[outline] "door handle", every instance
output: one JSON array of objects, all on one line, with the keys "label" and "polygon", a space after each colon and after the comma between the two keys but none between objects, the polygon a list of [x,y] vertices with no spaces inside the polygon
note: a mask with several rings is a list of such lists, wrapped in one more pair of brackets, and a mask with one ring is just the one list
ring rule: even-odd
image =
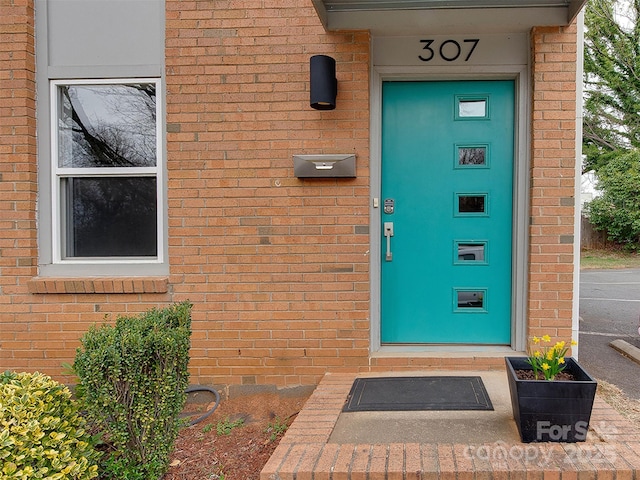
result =
[{"label": "door handle", "polygon": [[394,236],[394,226],[393,222],[384,222],[383,228],[384,234],[386,238],[386,255],[385,260],[388,262],[392,261],[393,255],[391,249],[391,237]]}]

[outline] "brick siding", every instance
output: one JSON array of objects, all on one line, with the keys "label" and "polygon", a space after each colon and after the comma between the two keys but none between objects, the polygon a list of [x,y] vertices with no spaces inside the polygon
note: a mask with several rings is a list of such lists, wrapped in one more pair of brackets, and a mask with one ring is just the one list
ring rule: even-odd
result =
[{"label": "brick siding", "polygon": [[34,312],[31,304],[35,300],[27,295],[27,281],[36,274],[37,256],[36,205],[37,189],[35,96],[35,48],[33,0],[0,0],[0,369],[8,367],[30,368],[29,359],[31,346],[39,334],[35,332],[35,337],[29,336],[32,330],[28,322]]},{"label": "brick siding", "polygon": [[[369,145],[368,87],[369,37],[367,33],[325,34],[310,2],[270,1],[259,7],[255,2],[222,2],[212,9],[209,1],[168,1],[167,6],[167,40],[166,49],[169,195],[170,279],[176,299],[188,298],[197,305],[194,316],[196,331],[192,349],[192,370],[204,383],[217,382],[223,375],[236,383],[315,384],[327,370],[366,365],[368,355],[369,263],[368,251]],[[293,176],[292,155],[310,153],[356,153],[357,157],[357,179],[301,180]],[[309,56],[328,53],[336,59],[339,87],[338,110],[320,112],[309,108]]]},{"label": "brick siding", "polygon": [[[310,2],[291,0],[241,1],[201,1],[166,0],[166,97],[169,249],[170,271],[168,278],[90,278],[54,279],[37,277],[35,95],[33,0],[0,0],[0,368],[41,371],[61,378],[61,363],[72,361],[79,337],[93,324],[175,301],[189,300],[194,303],[191,360],[192,382],[208,384],[270,384],[280,386],[317,383],[325,373],[418,368],[500,368],[502,361],[494,358],[369,358],[370,319],[369,170],[369,34],[365,32],[325,33]],[[574,160],[575,156],[575,28],[534,30],[533,92],[529,300],[530,333],[570,334],[572,313]],[[293,176],[292,155],[309,153],[356,153],[357,179],[298,179]],[[339,88],[336,111],[317,111],[309,108],[308,64],[314,53],[336,57]]]},{"label": "brick siding", "polygon": [[564,28],[535,28],[532,35],[533,56],[532,67],[533,96],[532,101],[531,165],[530,220],[529,309],[529,335],[547,334],[565,339],[571,338],[572,329],[574,266],[574,236],[576,132],[576,62],[577,58],[576,25]]}]

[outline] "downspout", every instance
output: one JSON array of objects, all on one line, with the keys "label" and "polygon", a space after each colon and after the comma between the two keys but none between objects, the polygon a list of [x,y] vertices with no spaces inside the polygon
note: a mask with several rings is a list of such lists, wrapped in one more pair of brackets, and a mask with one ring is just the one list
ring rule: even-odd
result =
[{"label": "downspout", "polygon": [[[582,151],[583,101],[583,71],[584,49],[584,10],[581,10],[576,19],[577,32],[576,85],[576,143],[575,147],[576,151],[575,182],[574,245],[574,274],[573,279],[574,283],[573,292],[572,341],[578,342],[579,331],[580,277],[581,228],[581,195]],[[578,359],[579,353],[579,345],[575,345],[572,349],[572,356]]]}]

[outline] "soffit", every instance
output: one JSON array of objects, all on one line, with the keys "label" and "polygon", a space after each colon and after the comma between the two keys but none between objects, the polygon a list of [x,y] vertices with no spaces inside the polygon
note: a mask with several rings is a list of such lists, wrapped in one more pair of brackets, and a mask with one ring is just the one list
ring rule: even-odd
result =
[{"label": "soffit", "polygon": [[535,26],[559,26],[571,24],[587,0],[312,0],[317,12],[327,31],[350,30],[370,30],[373,34],[386,35],[406,35],[424,33],[483,33],[526,32]]}]

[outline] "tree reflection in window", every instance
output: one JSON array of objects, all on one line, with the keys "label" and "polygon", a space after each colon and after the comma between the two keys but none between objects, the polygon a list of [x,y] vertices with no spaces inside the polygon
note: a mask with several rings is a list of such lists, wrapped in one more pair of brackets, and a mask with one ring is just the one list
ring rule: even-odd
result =
[{"label": "tree reflection in window", "polygon": [[458,164],[461,166],[470,165],[477,166],[486,165],[486,147],[462,147],[458,149]]},{"label": "tree reflection in window", "polygon": [[156,257],[158,252],[157,139],[156,129],[157,115],[155,83],[136,84],[58,85],[58,152],[57,160],[60,188],[63,249],[63,257]]},{"label": "tree reflection in window", "polygon": [[58,163],[59,167],[76,168],[113,167],[147,167],[156,165],[156,90],[154,84],[134,84],[130,85],[59,85],[59,142]]}]

